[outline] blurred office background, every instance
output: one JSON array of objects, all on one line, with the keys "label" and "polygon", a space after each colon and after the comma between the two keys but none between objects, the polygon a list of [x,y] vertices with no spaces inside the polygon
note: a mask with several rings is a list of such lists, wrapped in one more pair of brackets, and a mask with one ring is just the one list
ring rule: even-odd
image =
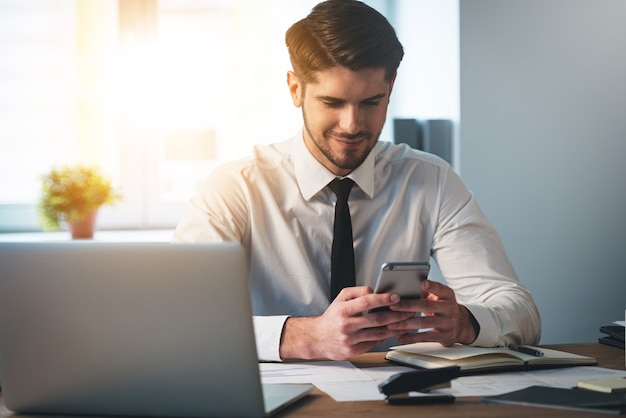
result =
[{"label": "blurred office background", "polygon": [[[449,158],[500,233],[521,280],[532,288],[544,321],[543,343],[583,342],[596,340],[599,326],[623,317],[626,306],[626,277],[621,259],[626,255],[626,188],[623,184],[626,175],[626,89],[626,2],[615,0],[373,0],[365,1],[389,17],[407,51],[396,83],[382,140],[394,141],[393,119],[446,120],[452,124]],[[284,80],[289,64],[283,34],[290,24],[305,16],[317,0],[1,0],[0,5],[0,233],[40,231],[34,211],[41,175],[57,164],[81,162],[100,166],[114,181],[125,198],[120,204],[102,209],[98,222],[101,229],[173,229],[197,185],[217,163],[248,154],[253,144],[284,140],[299,131],[301,114],[292,106]]]}]

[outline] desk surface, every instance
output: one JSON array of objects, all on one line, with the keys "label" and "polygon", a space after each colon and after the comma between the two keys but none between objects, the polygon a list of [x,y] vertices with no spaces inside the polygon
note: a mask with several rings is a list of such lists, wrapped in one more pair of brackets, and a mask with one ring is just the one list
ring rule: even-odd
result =
[{"label": "desk surface", "polygon": [[[437,417],[465,417],[469,416],[489,418],[489,417],[526,418],[532,414],[533,418],[538,417],[575,417],[598,416],[598,414],[543,408],[481,403],[479,398],[458,398],[455,403],[446,405],[390,406],[381,401],[347,402],[337,402],[316,388],[313,394],[279,414],[275,418],[290,417],[343,417],[349,416],[368,417],[412,417],[416,416]],[[597,343],[586,344],[546,345],[544,347],[595,357],[598,361],[598,366],[613,369],[626,370],[624,354],[623,350],[610,346]],[[384,359],[384,353],[367,353],[350,360],[357,366],[363,368],[390,365]],[[0,392],[0,418],[6,418],[12,414],[5,408]]]}]

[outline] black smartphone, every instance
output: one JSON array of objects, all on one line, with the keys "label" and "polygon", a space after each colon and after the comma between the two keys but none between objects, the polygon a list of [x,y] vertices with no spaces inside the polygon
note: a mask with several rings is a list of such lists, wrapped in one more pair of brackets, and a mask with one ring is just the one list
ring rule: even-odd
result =
[{"label": "black smartphone", "polygon": [[381,266],[374,290],[375,293],[387,293],[394,292],[400,294],[401,298],[410,299],[419,299],[422,293],[421,286],[421,282],[427,278],[431,265],[427,262],[386,262]]}]

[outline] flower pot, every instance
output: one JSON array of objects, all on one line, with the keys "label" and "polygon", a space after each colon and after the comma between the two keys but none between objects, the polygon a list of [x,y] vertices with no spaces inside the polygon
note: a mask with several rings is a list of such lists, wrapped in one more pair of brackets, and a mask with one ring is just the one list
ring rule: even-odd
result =
[{"label": "flower pot", "polygon": [[97,210],[87,214],[82,220],[69,223],[69,229],[71,233],[72,239],[92,239],[94,235],[97,215]]}]

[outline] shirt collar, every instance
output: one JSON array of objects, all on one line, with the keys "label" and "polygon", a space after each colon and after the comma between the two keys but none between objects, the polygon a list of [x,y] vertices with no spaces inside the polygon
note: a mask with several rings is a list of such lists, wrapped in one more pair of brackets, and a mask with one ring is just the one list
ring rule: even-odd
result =
[{"label": "shirt collar", "polygon": [[[302,131],[292,139],[292,153],[294,164],[295,176],[301,192],[305,200],[309,200],[331,182],[337,176],[332,173],[312,156],[304,142]],[[351,172],[347,177],[352,179],[365,194],[371,199],[374,194],[374,172],[376,147],[361,165]]]}]

